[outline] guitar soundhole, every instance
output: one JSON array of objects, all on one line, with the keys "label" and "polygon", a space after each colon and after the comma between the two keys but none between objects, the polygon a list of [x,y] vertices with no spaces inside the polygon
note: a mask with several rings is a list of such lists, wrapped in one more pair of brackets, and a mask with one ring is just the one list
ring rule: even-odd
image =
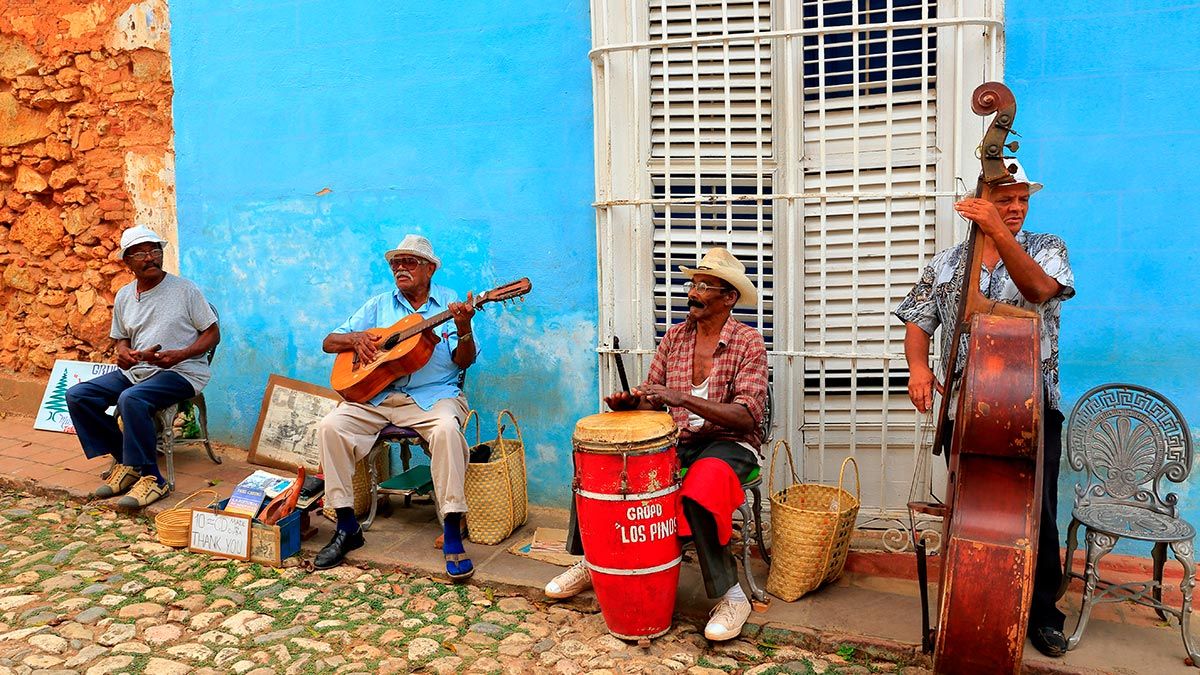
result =
[{"label": "guitar soundhole", "polygon": [[400,342],[399,335],[393,334],[386,339],[383,343],[383,347],[388,350],[392,349]]}]

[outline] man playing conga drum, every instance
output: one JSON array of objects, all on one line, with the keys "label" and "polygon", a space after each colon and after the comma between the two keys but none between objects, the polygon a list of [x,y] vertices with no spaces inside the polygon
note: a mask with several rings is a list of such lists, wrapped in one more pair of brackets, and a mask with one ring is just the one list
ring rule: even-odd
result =
[{"label": "man playing conga drum", "polygon": [[[759,465],[762,420],[765,414],[768,380],[766,350],[761,334],[730,316],[734,305],[757,306],[757,291],[745,272],[745,267],[725,248],[713,248],[706,252],[696,269],[679,268],[688,278],[688,318],[668,329],[656,351],[646,382],[629,392],[616,392],[604,400],[612,410],[669,410],[679,430],[677,453],[682,467],[694,467],[683,479],[682,510],[694,540],[708,597],[720,598],[705,629],[705,637],[717,641],[737,637],[752,608],[738,580],[736,563],[728,545],[729,521],[743,497],[740,488],[715,489],[729,484],[720,473],[736,475],[736,484],[746,480]],[[567,598],[591,586],[590,573],[582,561],[554,578],[544,589],[550,598]],[[567,547],[572,554],[583,554],[573,507]],[[717,460],[695,466],[702,459]]]}]

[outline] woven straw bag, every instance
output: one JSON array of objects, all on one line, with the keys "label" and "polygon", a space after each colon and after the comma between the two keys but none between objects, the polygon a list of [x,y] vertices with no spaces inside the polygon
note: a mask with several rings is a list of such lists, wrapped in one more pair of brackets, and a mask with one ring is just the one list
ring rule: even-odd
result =
[{"label": "woven straw bag", "polygon": [[[482,464],[473,462],[467,465],[464,488],[468,509],[468,536],[472,542],[489,545],[498,544],[526,521],[528,509],[526,472],[523,436],[516,419],[510,411],[502,410],[497,417],[497,437],[485,443],[491,448],[490,460]],[[503,437],[505,415],[509,418],[516,435],[515,439]],[[472,409],[464,423],[464,431],[472,417],[476,417],[476,448],[480,446],[478,417]]]},{"label": "woven straw bag", "polygon": [[[772,562],[766,586],[767,591],[789,603],[827,582],[835,580],[842,574],[861,501],[857,462],[850,456],[843,461],[837,487],[800,482],[791,459],[790,445],[781,440],[773,448],[768,488],[771,504]],[[785,455],[788,462],[792,484],[776,493],[773,486],[775,462],[781,445],[786,450]],[[853,465],[856,483],[856,494],[852,495],[842,487],[847,465]]]},{"label": "woven straw bag", "polygon": [[[352,482],[353,506],[356,516],[360,518],[368,514],[371,504],[372,487],[368,462],[369,454],[356,461]],[[389,471],[390,463],[389,453],[384,452],[376,454],[376,474],[379,481],[386,480],[390,475]],[[332,520],[336,520],[336,512],[326,505],[321,512],[324,516]]]}]

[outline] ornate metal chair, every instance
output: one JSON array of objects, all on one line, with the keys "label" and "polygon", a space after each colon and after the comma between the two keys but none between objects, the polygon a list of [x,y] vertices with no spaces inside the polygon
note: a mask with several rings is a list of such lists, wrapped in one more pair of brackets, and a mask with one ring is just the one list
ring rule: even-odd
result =
[{"label": "ornate metal chair", "polygon": [[[1192,446],[1188,426],[1177,408],[1160,394],[1144,387],[1126,384],[1106,384],[1088,391],[1072,410],[1067,431],[1068,460],[1075,471],[1086,471],[1087,485],[1076,485],[1076,498],[1068,531],[1064,575],[1057,597],[1063,596],[1072,577],[1084,580],[1081,614],[1076,629],[1068,640],[1068,649],[1078,646],[1095,603],[1129,601],[1154,608],[1164,621],[1169,613],[1179,621],[1185,649],[1193,661],[1200,664],[1200,655],[1193,646],[1188,624],[1195,578],[1193,551],[1194,527],[1179,517],[1176,494],[1159,495],[1163,478],[1179,484],[1189,476],[1192,460]],[[1123,538],[1153,542],[1154,580],[1119,584],[1099,578],[1099,561]],[[1165,606],[1162,601],[1162,578],[1168,545],[1184,569],[1180,587],[1183,598],[1180,610]],[[1071,570],[1080,524],[1085,528],[1087,559],[1083,574]]]}]

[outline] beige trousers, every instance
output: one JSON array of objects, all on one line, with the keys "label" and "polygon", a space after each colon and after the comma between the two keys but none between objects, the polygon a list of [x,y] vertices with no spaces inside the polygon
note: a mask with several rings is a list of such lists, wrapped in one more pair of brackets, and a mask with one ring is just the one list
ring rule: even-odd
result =
[{"label": "beige trousers", "polygon": [[318,429],[325,480],[327,506],[338,508],[353,506],[352,482],[356,463],[371,451],[379,431],[389,424],[412,428],[427,442],[431,456],[431,473],[440,514],[467,511],[464,487],[465,472],[468,461],[468,445],[460,428],[468,410],[465,398],[461,396],[439,400],[427,411],[417,406],[407,394],[393,394],[377,406],[343,401],[319,422]]}]

